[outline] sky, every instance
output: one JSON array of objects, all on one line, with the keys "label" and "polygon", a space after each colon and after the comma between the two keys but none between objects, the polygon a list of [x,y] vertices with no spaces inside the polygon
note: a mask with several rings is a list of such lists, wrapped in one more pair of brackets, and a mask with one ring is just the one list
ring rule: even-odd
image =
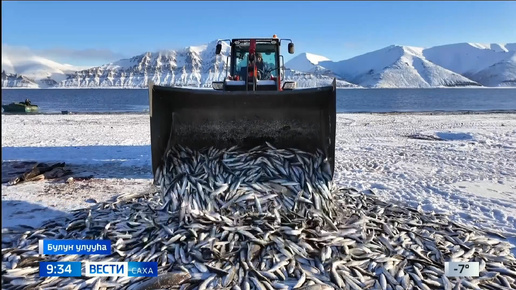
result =
[{"label": "sky", "polygon": [[462,42],[497,43],[516,42],[516,2],[470,1],[429,1],[425,2],[413,1],[383,2],[363,1],[284,1],[280,2],[266,1],[211,1],[207,2],[199,1],[72,1],[2,1],[2,46],[17,51],[24,50],[63,63],[81,66],[99,65],[134,56],[149,51],[153,52],[165,49],[178,49],[192,45],[200,45],[219,39],[246,37],[270,37],[275,33],[278,37],[292,39],[295,44],[296,53],[290,56],[284,47],[285,62],[299,53],[308,52],[321,55],[336,61],[347,59],[394,44],[425,47]]}]

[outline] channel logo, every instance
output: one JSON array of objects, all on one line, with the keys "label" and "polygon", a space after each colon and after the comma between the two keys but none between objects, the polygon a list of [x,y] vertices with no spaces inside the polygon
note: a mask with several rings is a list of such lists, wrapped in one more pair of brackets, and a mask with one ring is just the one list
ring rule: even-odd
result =
[{"label": "channel logo", "polygon": [[157,277],[157,262],[86,262],[85,272],[85,276],[89,277],[100,276],[105,276],[114,277],[118,276],[129,277]]}]

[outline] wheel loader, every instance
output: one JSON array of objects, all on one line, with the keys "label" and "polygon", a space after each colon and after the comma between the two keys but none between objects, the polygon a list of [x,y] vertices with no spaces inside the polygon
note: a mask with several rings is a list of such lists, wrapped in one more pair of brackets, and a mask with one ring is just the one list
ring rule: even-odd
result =
[{"label": "wheel loader", "polygon": [[[212,82],[212,89],[192,89],[149,84],[152,168],[154,177],[164,155],[170,147],[179,144],[193,150],[207,147],[228,148],[236,145],[249,149],[268,142],[277,148],[295,148],[314,153],[318,148],[324,153],[330,164],[333,175],[334,169],[336,122],[336,82],[331,86],[314,88],[296,89],[296,83],[284,80],[285,69],[283,57],[280,53],[280,45],[288,40],[288,53],[294,54],[294,45],[291,39],[280,39],[275,35],[271,38],[242,38],[227,40],[219,40],[216,46],[216,53],[219,58],[223,42],[230,42],[229,69],[226,65],[226,77],[221,81]],[[261,56],[267,64],[265,69],[257,67],[257,56]]]}]

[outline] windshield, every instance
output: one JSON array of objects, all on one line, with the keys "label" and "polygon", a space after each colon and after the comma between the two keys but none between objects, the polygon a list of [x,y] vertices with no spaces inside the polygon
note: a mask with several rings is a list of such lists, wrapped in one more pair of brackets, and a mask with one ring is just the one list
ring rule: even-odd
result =
[{"label": "windshield", "polygon": [[[256,50],[257,53],[261,53],[263,59],[264,65],[264,71],[260,79],[268,79],[272,76],[277,77],[276,53],[275,49],[276,49],[275,45],[267,44],[262,45],[258,44]],[[249,45],[242,44],[242,45],[235,45],[236,52],[235,53],[235,73],[241,77],[239,78],[245,79],[249,53]]]}]

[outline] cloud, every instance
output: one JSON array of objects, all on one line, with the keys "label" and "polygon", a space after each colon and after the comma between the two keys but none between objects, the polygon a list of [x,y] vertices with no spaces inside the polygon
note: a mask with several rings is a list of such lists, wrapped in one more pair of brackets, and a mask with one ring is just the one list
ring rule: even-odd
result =
[{"label": "cloud", "polygon": [[70,64],[44,57],[27,47],[23,46],[14,46],[2,44],[2,71],[6,71],[8,73],[15,73],[24,75],[36,79],[46,78],[50,73],[54,79],[64,76],[64,74],[92,67],[89,65],[84,65]]},{"label": "cloud", "polygon": [[2,58],[5,56],[9,56],[9,58],[26,58],[35,56],[34,52],[27,47],[23,46],[13,46],[5,44],[2,44]]},{"label": "cloud", "polygon": [[25,60],[36,57],[43,57],[57,62],[80,66],[95,66],[119,60],[124,58],[128,58],[128,56],[124,54],[112,51],[108,49],[82,49],[80,50],[60,47],[47,49],[38,50],[23,46],[15,46],[7,44],[2,44],[2,58],[7,57],[12,61]]},{"label": "cloud", "polygon": [[40,50],[36,52],[42,56],[50,58],[66,58],[73,59],[77,58],[83,60],[104,60],[110,62],[117,60],[128,57],[121,53],[115,52],[108,49],[86,49],[78,50],[66,48],[52,48],[50,49]]}]

